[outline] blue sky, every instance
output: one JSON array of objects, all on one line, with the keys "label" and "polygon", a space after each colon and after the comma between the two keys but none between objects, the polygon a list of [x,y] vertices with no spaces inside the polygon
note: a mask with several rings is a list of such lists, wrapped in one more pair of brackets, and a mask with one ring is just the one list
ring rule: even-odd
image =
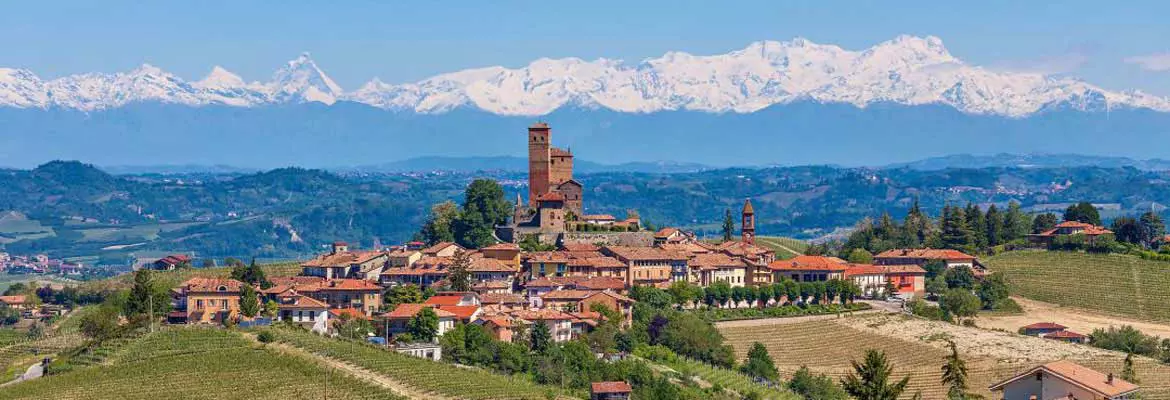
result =
[{"label": "blue sky", "polygon": [[633,62],[676,49],[696,54],[724,53],[758,40],[787,40],[798,36],[851,49],[863,48],[902,34],[939,36],[954,55],[976,65],[1019,70],[1037,70],[1079,77],[1110,89],[1139,89],[1170,96],[1170,22],[1170,2],[1142,1],[1119,3],[1068,1],[1050,5],[1032,1],[922,2],[751,1],[737,2],[691,1],[596,1],[574,2],[538,1],[422,2],[362,1],[332,2],[284,1],[241,1],[135,2],[110,0],[98,2],[9,2],[0,16],[0,32],[6,39],[0,50],[0,66],[27,68],[47,79],[73,73],[123,71],[147,62],[191,80],[200,78],[218,63],[249,80],[266,80],[279,65],[306,50],[344,88],[351,91],[374,76],[395,84],[454,70],[491,65],[520,66],[538,57],[618,58]]}]

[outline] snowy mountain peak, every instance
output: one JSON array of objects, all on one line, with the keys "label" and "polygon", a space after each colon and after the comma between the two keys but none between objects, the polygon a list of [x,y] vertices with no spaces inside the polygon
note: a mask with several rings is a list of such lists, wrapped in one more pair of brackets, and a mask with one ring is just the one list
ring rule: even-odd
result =
[{"label": "snowy mountain peak", "polygon": [[300,102],[319,102],[327,104],[332,104],[344,94],[343,90],[316,65],[308,52],[304,52],[295,59],[288,62],[285,67],[280,69],[275,73],[269,86],[273,93],[275,100],[279,102],[289,101]]},{"label": "snowy mountain peak", "polygon": [[787,41],[758,41],[724,54],[702,55],[673,51],[632,64],[613,59],[539,58],[520,68],[485,67],[440,74],[415,83],[389,84],[376,78],[347,94],[318,66],[307,51],[283,64],[266,83],[247,83],[240,77],[216,65],[204,79],[189,83],[147,63],[127,73],[74,75],[43,82],[32,71],[0,68],[0,106],[27,108],[60,107],[90,111],[149,101],[197,106],[214,105],[249,107],[288,103],[351,101],[385,109],[425,113],[444,113],[464,106],[502,115],[542,116],[563,107],[603,108],[621,112],[644,113],[670,110],[749,113],[777,104],[804,101],[851,104],[860,107],[885,102],[906,105],[945,104],[966,113],[1022,117],[1049,110],[1072,109],[1089,112],[1128,107],[1170,112],[1170,99],[1136,91],[1108,91],[1076,79],[1051,77],[1033,73],[1000,72],[966,64],[952,55],[938,37],[903,35],[857,51],[798,37]]},{"label": "snowy mountain peak", "polygon": [[247,85],[241,77],[229,71],[219,65],[213,67],[210,73],[203,79],[197,82],[193,83],[193,86],[208,89],[223,89],[240,88]]}]

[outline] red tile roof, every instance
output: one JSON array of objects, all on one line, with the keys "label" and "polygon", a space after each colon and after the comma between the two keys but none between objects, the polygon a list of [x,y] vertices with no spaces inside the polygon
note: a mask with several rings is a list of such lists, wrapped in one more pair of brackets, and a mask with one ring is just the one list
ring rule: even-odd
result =
[{"label": "red tile roof", "polygon": [[957,250],[949,249],[898,249],[888,250],[875,256],[875,258],[910,258],[933,259],[939,259],[955,261],[962,260],[974,260],[976,257],[964,253]]},{"label": "red tile roof", "polygon": [[517,245],[513,243],[500,243],[496,244],[481,248],[481,250],[514,250],[518,251],[522,249]]},{"label": "red tile roof", "polygon": [[561,246],[561,249],[566,251],[573,252],[583,251],[594,252],[599,251],[600,247],[592,244],[584,243],[566,243]]},{"label": "red tile roof", "polygon": [[886,274],[898,274],[921,275],[926,275],[926,270],[916,265],[911,264],[909,265],[883,265],[878,267],[883,269]]},{"label": "red tile roof", "polygon": [[1044,338],[1055,339],[1083,339],[1088,336],[1084,335],[1070,331],[1065,330],[1061,330],[1047,334],[1043,336]]},{"label": "red tile roof", "polygon": [[619,259],[639,261],[684,261],[688,259],[686,252],[674,251],[651,247],[606,246],[603,251],[611,254]]},{"label": "red tile roof", "polygon": [[595,382],[591,383],[591,393],[598,394],[625,394],[632,393],[632,389],[630,385],[623,381],[610,381],[606,382]]},{"label": "red tile roof", "polygon": [[454,246],[460,249],[463,248],[452,242],[439,242],[439,243],[424,249],[420,251],[427,255],[435,255],[449,247]]},{"label": "red tile roof", "polygon": [[656,238],[666,238],[682,232],[679,229],[670,227],[666,227],[668,228],[663,228],[656,232],[655,235]]},{"label": "red tile roof", "polygon": [[871,264],[850,264],[849,268],[845,272],[845,277],[849,277],[861,275],[882,275],[885,273],[885,269]]},{"label": "red tile roof", "polygon": [[1048,322],[1042,322],[1038,323],[1035,323],[1022,327],[1023,329],[1032,330],[1038,330],[1051,329],[1060,330],[1067,329],[1067,327],[1059,324]]},{"label": "red tile roof", "polygon": [[239,293],[242,289],[243,283],[233,279],[226,279],[199,277],[193,277],[181,284],[181,289],[186,293]]},{"label": "red tile roof", "polygon": [[490,258],[478,257],[471,260],[471,265],[468,267],[468,271],[473,272],[517,272],[517,268],[510,266],[499,260]]},{"label": "red tile roof", "polygon": [[1065,228],[1081,229],[1083,230],[1082,234],[1093,236],[1104,234],[1112,234],[1113,232],[1106,228],[1076,221],[1064,221],[1057,225],[1053,228],[1044,232],[1034,235],[1037,236],[1050,236],[1057,235],[1058,230]]},{"label": "red tile roof", "polygon": [[566,200],[563,194],[559,192],[548,192],[537,196],[535,200],[538,202],[562,202]]},{"label": "red tile roof", "polygon": [[1044,371],[1054,376],[1101,396],[1108,398],[1114,398],[1134,392],[1139,389],[1138,385],[1129,382],[1109,375],[1096,371],[1066,360],[1061,360],[1036,367],[996,384],[991,386],[989,390],[996,391],[1001,390],[1008,384],[1023,379],[1031,379],[1038,372]]},{"label": "red tile roof", "polygon": [[561,311],[549,309],[540,309],[538,310],[517,310],[510,313],[513,317],[520,319],[529,321],[550,320],[571,320],[575,317]]},{"label": "red tile roof", "polygon": [[26,303],[26,296],[22,295],[14,295],[10,296],[0,296],[0,302],[9,305],[22,305]]},{"label": "red tile roof", "polygon": [[327,309],[329,308],[328,304],[307,296],[299,295],[288,296],[280,297],[278,303],[278,307],[282,309]]},{"label": "red tile roof", "polygon": [[345,251],[343,252],[323,254],[302,264],[302,266],[309,267],[347,267],[354,264],[362,264],[370,261],[378,257],[384,256],[389,253],[381,251]]},{"label": "red tile roof", "polygon": [[380,292],[383,288],[375,283],[370,281],[359,279],[334,279],[318,284],[319,290],[327,290],[331,291],[335,290],[350,291],[375,291]]},{"label": "red tile roof", "polygon": [[442,306],[453,306],[457,305],[461,302],[463,298],[463,294],[439,294],[431,297],[426,300],[425,304],[437,305]]},{"label": "red tile roof", "polygon": [[591,277],[591,278],[581,281],[575,283],[574,286],[579,289],[594,290],[603,290],[607,289],[614,290],[625,290],[625,281],[615,277]]},{"label": "red tile roof", "polygon": [[743,268],[747,266],[742,260],[735,258],[723,253],[708,253],[704,254],[695,254],[687,263],[690,268],[702,270],[708,269],[731,268]]},{"label": "red tile roof", "polygon": [[579,301],[601,292],[585,290],[573,290],[565,289],[563,290],[554,290],[546,293],[540,296],[543,299],[547,301]]},{"label": "red tile roof", "polygon": [[507,293],[486,293],[481,295],[480,300],[482,304],[527,304],[527,302],[522,295]]},{"label": "red tile roof", "polygon": [[791,259],[774,261],[768,265],[769,269],[776,271],[821,271],[844,272],[849,269],[849,264],[838,258],[832,257],[814,256],[802,255]]},{"label": "red tile roof", "polygon": [[386,318],[391,319],[409,319],[425,308],[432,308],[438,317],[455,317],[455,314],[444,310],[435,308],[435,306],[427,304],[406,303],[404,304],[400,304],[393,310],[382,315]]},{"label": "red tile roof", "polygon": [[470,320],[480,309],[480,307],[474,305],[464,306],[445,305],[437,307],[439,310],[451,313],[457,318],[464,320]]}]

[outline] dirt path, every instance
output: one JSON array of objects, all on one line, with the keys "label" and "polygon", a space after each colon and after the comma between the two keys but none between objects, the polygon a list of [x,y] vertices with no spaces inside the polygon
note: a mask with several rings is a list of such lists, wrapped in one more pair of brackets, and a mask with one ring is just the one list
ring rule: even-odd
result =
[{"label": "dirt path", "polygon": [[[359,379],[376,384],[389,390],[398,395],[413,399],[455,400],[454,398],[446,397],[436,393],[428,392],[421,392],[410,386],[401,383],[389,377],[346,362],[307,351],[300,348],[282,343],[269,343],[265,346],[283,353],[308,359],[342,371]],[[246,334],[251,339],[256,340],[254,335]]]},{"label": "dirt path", "polygon": [[1103,329],[1113,326],[1131,325],[1146,334],[1166,338],[1170,337],[1170,325],[1129,319],[1110,315],[1097,314],[1086,310],[1064,307],[1048,303],[1017,297],[1012,297],[1024,310],[1023,314],[981,316],[977,317],[977,325],[984,328],[1001,329],[1011,332],[1016,332],[1020,327],[1037,322],[1052,322],[1069,327],[1069,330],[1083,334],[1088,334],[1099,327]]}]

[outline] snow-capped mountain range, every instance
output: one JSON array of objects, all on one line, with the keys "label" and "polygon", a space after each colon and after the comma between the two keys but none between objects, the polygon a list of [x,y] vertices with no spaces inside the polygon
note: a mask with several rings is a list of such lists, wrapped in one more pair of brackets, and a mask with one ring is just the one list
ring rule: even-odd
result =
[{"label": "snow-capped mountain range", "polygon": [[115,108],[134,102],[156,102],[196,106],[215,105],[250,107],[288,103],[353,101],[388,110],[437,114],[464,107],[475,108],[499,115],[541,116],[567,106],[635,113],[682,110],[716,113],[751,113],[773,105],[805,100],[826,103],[847,103],[859,107],[888,102],[906,105],[944,104],[969,114],[1024,117],[1051,109],[1102,111],[1117,108],[1141,108],[1170,113],[1170,99],[1135,91],[1114,92],[1071,78],[991,70],[967,64],[951,55],[937,37],[901,36],[861,51],[852,51],[799,38],[786,42],[762,41],[724,55],[701,56],[674,51],[633,65],[610,59],[587,61],[575,58],[537,60],[522,68],[487,67],[439,75],[416,83],[390,84],[374,79],[353,92],[345,92],[320,69],[306,52],[276,71],[270,81],[249,83],[217,65],[204,79],[191,83],[149,64],[125,73],[73,75],[45,81],[29,70],[0,68],[0,106],[23,108],[60,108],[93,111]]}]

